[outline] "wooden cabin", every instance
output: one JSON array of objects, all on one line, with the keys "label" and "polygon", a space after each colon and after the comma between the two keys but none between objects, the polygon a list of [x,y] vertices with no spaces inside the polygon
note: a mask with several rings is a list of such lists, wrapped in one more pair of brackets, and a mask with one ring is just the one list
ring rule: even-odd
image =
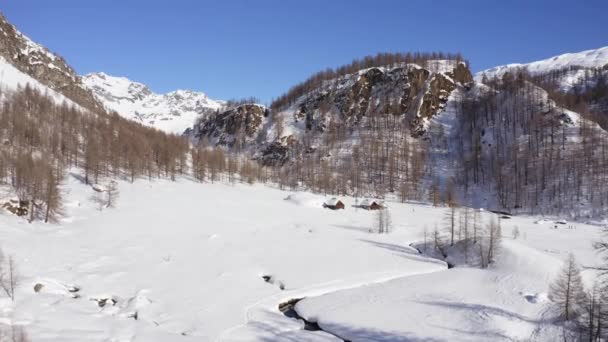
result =
[{"label": "wooden cabin", "polygon": [[360,207],[367,210],[377,210],[384,209],[385,207],[384,203],[382,201],[370,199],[365,199],[361,202]]},{"label": "wooden cabin", "polygon": [[323,206],[326,208],[334,210],[343,209],[345,209],[345,207],[344,203],[340,200],[336,198],[331,198],[325,202]]}]

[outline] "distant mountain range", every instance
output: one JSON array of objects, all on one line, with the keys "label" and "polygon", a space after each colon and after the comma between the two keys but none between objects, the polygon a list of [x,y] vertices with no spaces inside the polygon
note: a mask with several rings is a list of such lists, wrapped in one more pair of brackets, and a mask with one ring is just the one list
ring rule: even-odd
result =
[{"label": "distant mountain range", "polygon": [[151,91],[146,85],[121,77],[113,77],[101,72],[89,74],[83,77],[84,84],[107,109],[115,111],[124,117],[161,130],[169,133],[182,134],[187,128],[191,127],[197,117],[220,109],[226,102],[209,99],[206,94],[189,90],[178,90],[164,94],[157,94]]}]

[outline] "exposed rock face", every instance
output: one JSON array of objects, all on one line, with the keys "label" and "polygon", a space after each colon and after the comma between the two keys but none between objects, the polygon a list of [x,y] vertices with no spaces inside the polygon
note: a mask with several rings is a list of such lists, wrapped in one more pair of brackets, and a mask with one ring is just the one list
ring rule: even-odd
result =
[{"label": "exposed rock face", "polygon": [[458,63],[452,72],[448,72],[447,75],[451,77],[454,80],[461,83],[466,87],[471,87],[474,82],[474,78],[468,67],[467,67],[465,63]]},{"label": "exposed rock face", "polygon": [[261,155],[258,160],[262,165],[271,166],[279,166],[284,164],[288,160],[289,146],[285,145],[278,141],[269,144],[262,150]]},{"label": "exposed rock face", "polygon": [[414,118],[411,125],[413,134],[419,136],[423,135],[425,131],[424,125],[424,121],[432,118],[436,113],[444,108],[450,94],[456,87],[456,85],[453,80],[442,74],[435,74],[429,83],[429,87],[423,96],[418,112]]},{"label": "exposed rock face", "polygon": [[61,93],[70,99],[84,107],[94,111],[103,108],[100,104],[88,90],[84,88],[81,79],[72,68],[68,65],[64,59],[52,53],[44,47],[34,42],[20,32],[0,14],[0,56],[13,65],[21,71],[31,76],[50,88]]},{"label": "exposed rock face", "polygon": [[188,134],[196,141],[206,141],[212,144],[240,150],[247,149],[255,159],[265,165],[281,165],[293,158],[298,158],[298,153],[293,152],[296,147],[303,153],[313,153],[315,149],[314,143],[323,141],[323,137],[334,132],[336,127],[346,128],[346,132],[354,132],[357,127],[367,124],[368,118],[377,115],[392,115],[409,125],[412,136],[418,137],[424,135],[428,121],[443,110],[451,93],[458,87],[466,89],[471,85],[473,78],[465,63],[455,61],[432,61],[432,66],[424,67],[413,64],[404,64],[393,67],[374,67],[324,82],[322,86],[301,97],[289,107],[278,110],[271,114],[265,107],[252,104],[221,110],[200,120]]},{"label": "exposed rock face", "polygon": [[196,140],[206,139],[210,142],[219,145],[233,147],[238,144],[242,147],[256,138],[261,131],[262,126],[269,114],[268,109],[262,105],[254,104],[245,104],[223,110],[219,110],[215,113],[201,118],[195,125],[192,132],[193,138]]},{"label": "exposed rock face", "polygon": [[443,109],[452,91],[459,85],[466,88],[470,87],[473,81],[472,75],[464,63],[453,61],[439,61],[445,63],[452,63],[448,72],[432,72],[416,65],[405,65],[394,68],[371,68],[326,83],[322,89],[318,89],[305,96],[297,105],[294,114],[294,120],[299,121],[304,120],[306,129],[321,132],[325,131],[330,117],[345,123],[349,126],[357,125],[363,117],[379,113],[401,116],[411,124],[412,134],[418,136],[424,133],[424,121],[429,119]]}]

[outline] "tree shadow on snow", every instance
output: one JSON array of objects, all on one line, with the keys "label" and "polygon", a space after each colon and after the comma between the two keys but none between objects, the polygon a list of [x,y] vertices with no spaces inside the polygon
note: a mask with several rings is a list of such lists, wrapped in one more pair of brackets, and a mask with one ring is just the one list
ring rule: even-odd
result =
[{"label": "tree shadow on snow", "polygon": [[380,242],[371,240],[363,239],[358,240],[364,242],[365,242],[377,247],[389,250],[395,252],[413,255],[419,255],[418,251],[412,247],[399,245],[395,244]]},{"label": "tree shadow on snow", "polygon": [[418,250],[412,247],[408,246],[404,246],[395,244],[387,243],[364,239],[360,239],[358,240],[372,245],[373,246],[391,251],[400,256],[406,258],[417,261],[435,264],[445,265],[447,269],[447,263],[443,261],[422,255],[420,254]]},{"label": "tree shadow on snow", "polygon": [[[360,328],[337,324],[324,324],[323,329],[328,334],[334,335],[346,342],[355,341],[393,342],[443,342],[448,340],[444,340],[433,338],[426,338],[417,336],[411,333],[403,332],[397,332],[385,331],[368,328]],[[281,333],[271,337],[262,337],[254,339],[257,341],[269,342],[286,341],[300,342],[317,341],[319,332],[311,332],[308,336],[299,334],[285,333]],[[329,332],[334,332],[339,333],[339,336]]]},{"label": "tree shadow on snow", "polygon": [[86,184],[84,176],[77,173],[71,172],[69,172],[69,175],[83,184]]},{"label": "tree shadow on snow", "polygon": [[369,233],[370,229],[369,227],[362,227],[347,225],[334,224],[333,226],[338,228],[350,230],[359,232],[368,233]]},{"label": "tree shadow on snow", "polygon": [[340,335],[350,339],[353,341],[363,341],[386,342],[441,342],[448,341],[435,338],[425,337],[420,337],[412,333],[404,332],[398,332],[386,331],[369,328],[360,328],[337,324],[327,324],[322,328],[332,331],[339,332]]},{"label": "tree shadow on snow", "polygon": [[[471,304],[459,302],[439,301],[416,301],[417,303],[429,305],[452,310],[466,311],[472,314],[479,315],[481,314],[485,316],[490,315],[499,316],[511,320],[517,320],[539,326],[546,324],[551,324],[555,321],[551,318],[545,319],[533,319],[515,312],[496,307],[479,304]],[[502,331],[489,329],[485,330],[479,325],[475,330],[467,330],[435,325],[436,327],[440,328],[468,336],[478,336],[492,340],[509,340],[513,337],[505,335]]]}]

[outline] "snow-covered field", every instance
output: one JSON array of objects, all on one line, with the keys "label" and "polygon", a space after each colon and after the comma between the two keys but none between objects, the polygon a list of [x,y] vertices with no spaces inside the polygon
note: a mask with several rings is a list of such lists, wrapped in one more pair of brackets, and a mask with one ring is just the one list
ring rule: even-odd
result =
[{"label": "snow-covered field", "polygon": [[[305,331],[302,322],[282,315],[277,306],[291,299],[302,298],[295,310],[310,322],[318,321],[322,329],[353,341],[429,341],[550,340],[559,334],[547,320],[547,286],[570,250],[584,266],[594,266],[599,260],[590,244],[601,236],[599,227],[573,223],[576,229],[568,229],[568,224],[553,230],[551,222],[535,224],[536,217],[517,217],[503,221],[503,246],[499,262],[487,271],[462,265],[448,270],[445,262],[420,255],[409,243],[421,243],[425,228],[430,232],[437,225],[442,226],[445,209],[416,204],[389,203],[394,228],[390,234],[370,233],[376,214],[352,206],[362,199],[342,198],[347,209],[335,211],[322,208],[324,196],[305,193],[293,193],[259,185],[200,184],[188,180],[120,182],[120,197],[117,207],[98,211],[90,198],[95,191],[70,174],[65,181],[66,216],[59,225],[27,222],[4,211],[0,216],[0,241],[5,254],[13,255],[22,278],[14,303],[3,296],[0,301],[0,324],[22,326],[33,341],[335,341],[339,338],[321,331]],[[522,233],[517,240],[511,239],[511,229],[517,226]],[[593,271],[583,271],[586,280],[593,278]],[[36,284],[44,285],[37,294],[33,289]]]}]

